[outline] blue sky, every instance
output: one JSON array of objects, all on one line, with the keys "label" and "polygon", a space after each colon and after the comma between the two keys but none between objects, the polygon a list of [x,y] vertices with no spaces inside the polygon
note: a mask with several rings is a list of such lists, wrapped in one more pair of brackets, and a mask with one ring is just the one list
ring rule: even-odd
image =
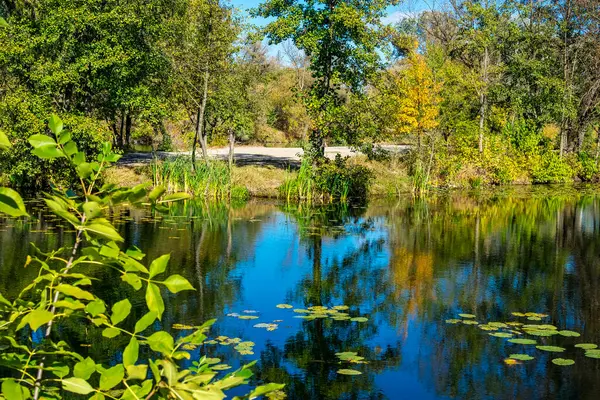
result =
[{"label": "blue sky", "polygon": [[[405,16],[425,10],[432,9],[441,4],[443,0],[403,0],[400,5],[388,7],[388,14],[384,21],[384,22],[389,23],[397,22]],[[243,11],[246,11],[259,5],[264,0],[230,0],[233,6]],[[256,18],[254,19],[248,19],[250,23],[260,26],[265,24],[268,20],[261,18]],[[271,56],[276,56],[281,47],[277,46],[269,46],[269,52]]]}]

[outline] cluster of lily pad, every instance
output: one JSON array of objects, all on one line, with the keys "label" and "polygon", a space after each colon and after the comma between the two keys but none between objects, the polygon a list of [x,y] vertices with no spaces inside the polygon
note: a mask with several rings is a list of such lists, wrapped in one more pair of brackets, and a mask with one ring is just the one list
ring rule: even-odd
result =
[{"label": "cluster of lily pad", "polygon": [[337,305],[330,308],[323,306],[312,306],[305,309],[295,308],[291,305],[287,304],[279,304],[275,307],[283,309],[293,309],[294,313],[303,314],[293,317],[308,320],[314,320],[320,318],[329,318],[336,321],[344,321],[349,320],[349,321],[362,323],[368,321],[368,318],[360,316],[353,317],[348,313],[349,307],[345,305]]},{"label": "cluster of lily pad", "polygon": [[249,341],[243,341],[239,338],[230,338],[226,336],[219,336],[214,339],[208,340],[203,343],[213,345],[217,344],[225,346],[235,345],[234,348],[240,355],[253,355],[254,353],[253,348],[256,343]]},{"label": "cluster of lily pad", "polygon": [[[540,337],[548,337],[557,335],[565,337],[580,337],[580,333],[569,330],[559,330],[556,326],[548,324],[529,324],[518,321],[480,323],[476,320],[476,316],[472,314],[459,314],[460,319],[449,319],[444,322],[454,324],[473,325],[484,331],[488,331],[488,335],[507,339],[509,343],[524,345],[535,345],[536,349],[543,351],[559,353],[563,352],[567,349],[558,346],[538,345],[537,340],[531,339],[514,337],[523,334]],[[585,350],[585,356],[591,358],[600,358],[600,350],[596,344],[585,343],[575,344],[575,347]],[[503,361],[508,365],[522,364],[521,362],[533,360],[535,358],[528,354],[523,354],[517,353],[510,356]],[[549,316],[546,314],[530,312],[525,313],[517,312],[513,312],[512,316],[526,318],[530,321],[541,321]],[[573,365],[575,361],[571,359],[557,358],[552,360],[552,364],[563,366]]]},{"label": "cluster of lily pad", "polygon": [[229,317],[233,317],[242,320],[251,320],[260,318],[256,315],[258,312],[254,310],[244,310],[243,309],[242,314],[238,313],[228,313],[227,316]]},{"label": "cluster of lily pad", "polygon": [[[340,364],[344,362],[355,364],[366,364],[368,361],[364,361],[364,357],[360,356],[355,352],[339,352],[341,353],[336,353],[336,357],[340,360]],[[354,369],[346,368],[342,368],[337,371],[338,374],[345,375],[360,375],[363,373]]]}]

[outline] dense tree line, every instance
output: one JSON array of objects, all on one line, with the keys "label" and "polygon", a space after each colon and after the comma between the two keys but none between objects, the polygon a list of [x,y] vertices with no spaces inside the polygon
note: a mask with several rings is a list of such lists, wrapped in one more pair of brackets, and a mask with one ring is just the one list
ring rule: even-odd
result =
[{"label": "dense tree line", "polygon": [[[118,148],[131,149],[137,144],[152,144],[154,148],[187,148],[206,157],[207,145],[232,141],[275,142],[305,144],[311,157],[321,158],[325,143],[340,143],[371,150],[376,142],[414,142],[416,150],[406,160],[411,177],[443,184],[461,181],[494,183],[566,181],[576,175],[583,179],[594,179],[598,172],[600,117],[600,5],[595,0],[448,0],[437,7],[387,25],[382,22],[394,0],[348,1],[265,1],[252,14],[270,19],[266,25],[253,30],[232,6],[221,0],[48,0],[22,1],[1,0],[0,5],[0,125],[14,143],[14,150],[1,156],[2,176],[14,185],[39,186],[39,180],[48,166],[29,157],[25,137],[43,131],[49,113],[60,113],[80,145],[92,152],[102,139],[110,138]],[[280,48],[281,58],[273,58],[260,42],[265,38]]]}]

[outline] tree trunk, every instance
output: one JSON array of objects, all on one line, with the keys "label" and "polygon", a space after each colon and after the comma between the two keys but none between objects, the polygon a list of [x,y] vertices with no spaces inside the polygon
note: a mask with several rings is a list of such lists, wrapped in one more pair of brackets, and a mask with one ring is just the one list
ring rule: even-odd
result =
[{"label": "tree trunk", "polygon": [[126,120],[125,113],[126,115],[125,110],[122,110],[121,117],[121,121],[119,135],[119,145],[121,149],[124,148],[124,132],[125,118]]},{"label": "tree trunk", "polygon": [[205,124],[204,125],[206,107],[208,95],[208,84],[210,76],[208,69],[208,65],[206,65],[206,70],[204,74],[203,89],[203,93],[202,100],[200,106],[198,110],[197,119],[196,132],[193,143],[192,154],[192,164],[195,171],[196,165],[196,158],[195,156],[197,143],[200,142],[201,147],[204,160],[207,165],[209,165],[207,149],[206,132],[204,128]]},{"label": "tree trunk", "polygon": [[480,96],[480,110],[479,133],[478,147],[480,153],[483,153],[484,145],[484,138],[485,120],[487,108],[488,73],[489,53],[487,46],[484,51],[483,68],[483,82],[484,84]]},{"label": "tree trunk", "polygon": [[234,159],[234,154],[235,136],[234,131],[233,129],[229,129],[229,152],[228,156],[229,166],[229,170],[231,171],[233,167]]},{"label": "tree trunk", "polygon": [[125,126],[125,146],[128,150],[130,148],[131,140],[131,130],[132,124],[131,111],[129,110],[127,114]]}]

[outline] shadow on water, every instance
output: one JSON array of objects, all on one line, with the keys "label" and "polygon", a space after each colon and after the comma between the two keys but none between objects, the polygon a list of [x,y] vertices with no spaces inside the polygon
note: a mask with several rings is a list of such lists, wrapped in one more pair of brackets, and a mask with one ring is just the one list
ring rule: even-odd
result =
[{"label": "shadow on water", "polygon": [[[196,291],[164,295],[167,312],[162,323],[167,330],[175,323],[198,324],[210,318],[219,318],[212,335],[244,338],[255,343],[253,355],[240,355],[229,346],[206,344],[197,351],[225,359],[232,364],[258,359],[257,380],[284,382],[289,399],[335,399],[544,398],[591,399],[599,396],[600,360],[586,358],[572,346],[576,343],[600,343],[600,199],[595,188],[539,187],[502,189],[493,192],[432,194],[428,199],[403,198],[399,200],[374,202],[365,207],[337,206],[332,205],[314,208],[255,201],[239,207],[200,203],[182,204],[165,216],[153,215],[146,210],[116,209],[114,219],[129,246],[138,246],[152,258],[171,252],[170,273],[180,273],[194,284]],[[72,245],[73,234],[43,209],[32,204],[35,220],[0,220],[0,291],[13,297],[37,271],[21,268],[31,241],[43,248]],[[474,326],[448,324],[444,321],[463,312],[476,314],[478,321],[511,321],[513,311],[549,313],[546,323],[581,332],[581,338],[561,337],[536,338],[539,342],[568,348],[559,356],[576,360],[574,367],[553,366],[551,354],[491,336]],[[95,358],[109,363],[122,357],[115,349],[119,339],[103,342],[91,327],[61,326],[57,333]],[[91,270],[102,297],[115,302],[127,297],[134,305],[130,323],[145,313],[143,296],[121,282],[120,277],[106,270]],[[337,321],[330,318],[298,319],[294,310],[275,307],[282,302],[303,309],[313,306],[347,305],[349,315],[369,318],[366,322]],[[368,364],[340,364],[334,353],[352,351],[367,359]],[[523,351],[536,358],[521,365],[505,365],[502,359]],[[359,369],[363,375],[345,376],[336,373],[339,368]],[[258,323],[276,323],[278,327],[274,332],[253,327]],[[234,313],[256,316],[255,320],[244,320],[226,315]]]}]

